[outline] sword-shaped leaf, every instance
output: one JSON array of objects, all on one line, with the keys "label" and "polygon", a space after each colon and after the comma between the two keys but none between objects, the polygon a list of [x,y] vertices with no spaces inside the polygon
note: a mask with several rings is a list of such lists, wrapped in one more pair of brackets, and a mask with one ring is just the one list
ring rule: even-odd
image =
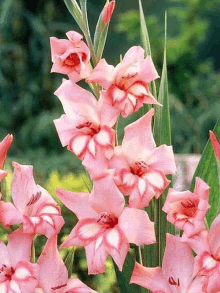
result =
[{"label": "sword-shaped leaf", "polygon": [[[211,206],[209,210],[208,211],[206,218],[209,226],[217,215],[219,211],[220,188],[218,168],[218,164],[211,144],[210,139],[209,139],[202,154],[202,155],[192,180],[191,187],[191,191],[195,190],[194,189],[195,183],[195,177],[199,177],[202,179],[210,186],[209,203]],[[215,133],[216,137],[220,137],[220,117],[217,122],[213,131]]]}]

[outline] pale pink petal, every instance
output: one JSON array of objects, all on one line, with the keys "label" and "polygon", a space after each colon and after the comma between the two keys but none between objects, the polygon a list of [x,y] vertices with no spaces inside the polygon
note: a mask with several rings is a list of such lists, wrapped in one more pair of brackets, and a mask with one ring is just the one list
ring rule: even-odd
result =
[{"label": "pale pink petal", "polygon": [[94,69],[89,77],[89,78],[86,79],[86,82],[91,83],[97,83],[103,87],[103,88],[107,88],[112,80],[113,80],[113,73],[114,67],[108,64],[105,60],[106,59],[101,59],[98,64]]},{"label": "pale pink petal", "polygon": [[1,268],[3,264],[8,267],[9,266],[11,266],[11,257],[8,251],[7,247],[4,243],[4,242],[0,240],[0,266]]},{"label": "pale pink petal", "polygon": [[85,247],[87,263],[88,267],[88,274],[96,274],[103,273],[105,270],[105,262],[108,256],[108,254],[102,240],[100,240],[97,244],[98,238],[97,241],[93,241]]},{"label": "pale pink petal", "polygon": [[76,278],[72,278],[68,280],[67,285],[65,288],[65,291],[63,293],[71,292],[82,293],[98,293],[98,292],[93,290],[86,285],[78,279]]},{"label": "pale pink petal", "polygon": [[147,159],[147,164],[153,169],[163,172],[164,175],[169,174],[175,174],[176,172],[176,167],[174,155],[172,146],[162,145],[155,149],[155,150],[152,155],[148,158]]},{"label": "pale pink petal", "polygon": [[11,202],[6,202],[0,201],[0,223],[4,223],[2,224],[7,227],[8,226],[22,223],[23,216],[22,215],[15,207]]},{"label": "pale pink petal", "polygon": [[152,117],[154,114],[154,109],[152,108],[148,113],[134,122],[125,127],[125,131],[124,138],[122,142],[122,149],[125,154],[132,159],[136,160],[137,162],[137,156],[141,158],[146,155],[146,151],[150,151],[154,149],[156,147],[155,143],[151,129],[151,123]]},{"label": "pale pink petal", "polygon": [[94,180],[107,175],[108,165],[108,160],[101,151],[99,151],[97,152],[96,157],[95,157],[88,152],[86,153],[82,163],[86,168],[92,180]]},{"label": "pale pink petal", "polygon": [[116,82],[120,82],[121,78],[125,78],[128,82],[134,79],[140,71],[140,67],[142,63],[144,60],[144,49],[139,46],[132,46],[126,53],[122,61],[116,66],[115,71],[114,73]]},{"label": "pale pink petal", "polygon": [[77,132],[75,128],[74,129],[74,124],[72,120],[66,115],[64,113],[59,119],[55,119],[54,122],[56,129],[60,139],[61,143],[63,147],[67,146],[72,138],[76,135]]},{"label": "pale pink petal", "polygon": [[205,251],[211,253],[210,246],[208,240],[208,231],[205,230],[198,233],[199,234],[194,235],[191,237],[187,237],[187,234],[185,233],[184,232],[181,238],[181,241],[188,244],[196,253],[196,254],[200,254]]},{"label": "pale pink petal", "polygon": [[[43,292],[53,293],[51,292],[62,293],[64,290],[65,284],[67,284],[68,276],[67,270],[59,253],[57,249],[57,236],[55,236],[48,240],[39,258],[37,263],[38,263],[40,269],[39,282],[39,286],[45,291]],[[56,289],[52,289],[61,286],[62,289],[54,291]]]},{"label": "pale pink petal", "polygon": [[112,214],[117,217],[120,215],[124,207],[125,203],[125,202],[124,198],[122,194],[118,189],[115,183],[113,177],[113,170],[109,171],[108,175],[104,177],[94,181],[93,188],[90,197],[91,206],[99,213],[102,212],[106,212]]},{"label": "pale pink petal", "polygon": [[118,267],[121,272],[123,267],[123,266],[127,253],[129,249],[129,243],[125,236],[123,232],[117,224],[113,229],[109,229],[104,235],[104,241],[107,252],[111,255]]},{"label": "pale pink petal", "polygon": [[76,156],[80,158],[84,156],[85,153],[88,145],[89,148],[91,141],[91,137],[88,135],[76,135],[71,141],[68,147],[68,149],[75,153],[76,155]]},{"label": "pale pink petal", "polygon": [[139,191],[137,187],[134,188],[131,192],[129,198],[129,207],[136,208],[136,209],[140,209],[140,208],[148,206],[151,200],[155,195],[156,194],[154,190],[149,186],[148,186],[146,190],[144,195],[142,196],[141,196]]},{"label": "pale pink petal", "polygon": [[136,262],[135,265],[130,282],[130,283],[134,283],[153,291],[151,292],[170,293],[173,292],[169,289],[168,284],[163,275],[162,271],[163,270],[159,267],[152,268],[144,267]]},{"label": "pale pink petal", "polygon": [[6,177],[8,173],[5,171],[0,169],[0,182]]},{"label": "pale pink petal", "polygon": [[[190,247],[186,244],[182,243],[180,238],[167,233],[166,236],[166,246],[164,255],[163,259],[162,268],[163,273],[166,280],[169,280],[169,278],[173,278],[177,283],[179,278],[180,288],[181,291],[187,291],[188,287],[192,280],[193,269],[194,265],[194,259]],[[170,288],[172,291],[172,284]]]},{"label": "pale pink petal", "polygon": [[10,283],[10,287],[13,291],[11,292],[19,292],[24,293],[22,292],[28,293],[32,293],[36,287],[38,283],[39,269],[38,265],[37,264],[33,264],[29,262],[23,261],[21,261],[17,263],[15,268],[15,272],[12,276]]},{"label": "pale pink petal", "polygon": [[212,254],[215,255],[215,254],[220,246],[220,215],[218,215],[211,224],[210,229],[208,233],[208,237],[211,249]]},{"label": "pale pink petal", "polygon": [[98,216],[97,212],[93,210],[89,201],[89,193],[78,193],[72,192],[62,189],[56,189],[55,193],[62,203],[73,212],[75,213],[78,218],[79,219],[90,218],[94,218],[98,217]]},{"label": "pale pink petal", "polygon": [[94,241],[99,237],[105,232],[106,228],[105,226],[99,223],[99,219],[97,218],[95,219],[88,218],[80,220],[71,232],[67,239],[66,239],[62,245],[62,247],[75,246],[85,246]]},{"label": "pale pink petal", "polygon": [[114,107],[107,97],[107,95],[106,91],[102,90],[100,93],[100,97],[97,104],[97,108],[100,114],[100,121],[101,125],[106,125],[110,127],[114,126],[119,116],[120,112],[117,108]]},{"label": "pale pink petal", "polygon": [[35,183],[33,175],[33,167],[31,166],[25,165],[21,165],[13,161],[12,165],[14,166],[14,170],[11,187],[12,197],[15,205],[18,210],[23,214],[24,214],[27,208],[27,205],[33,195],[37,194],[38,190],[39,191],[37,186]]},{"label": "pale pink petal", "polygon": [[220,275],[218,271],[216,271],[209,277],[208,281],[207,292],[210,293],[218,293],[220,289],[220,285],[219,278],[220,280]]},{"label": "pale pink petal", "polygon": [[151,244],[156,242],[156,240],[154,228],[154,222],[151,222],[149,218],[147,213],[145,211],[126,207],[123,211],[119,219],[118,225],[122,230],[125,234],[127,239],[128,239],[129,243],[133,243],[139,246],[140,245],[146,245]]},{"label": "pale pink petal", "polygon": [[197,177],[195,179],[195,184],[194,193],[198,194],[200,198],[201,198],[207,201],[209,200],[209,194],[210,186],[204,182],[201,178]]},{"label": "pale pink petal", "polygon": [[147,56],[147,57],[142,64],[141,69],[138,75],[138,80],[142,81],[146,83],[148,83],[158,78],[159,78],[159,76],[153,63],[151,56]]},{"label": "pale pink petal", "polygon": [[68,40],[62,39],[60,40],[55,37],[50,37],[50,42],[52,58],[52,62],[56,62],[57,58],[55,58],[59,55],[65,54],[64,53],[65,51],[71,48],[71,44]]},{"label": "pale pink petal", "polygon": [[64,79],[60,87],[58,88],[54,94],[57,95],[61,102],[64,110],[67,116],[72,119],[76,116],[79,115],[77,106],[78,107],[85,107],[87,109],[81,109],[84,111],[88,109],[91,111],[93,111],[95,107],[97,102],[94,96],[88,91],[82,88],[70,80],[66,80]]},{"label": "pale pink petal", "polygon": [[11,233],[9,236],[7,248],[11,258],[11,265],[14,266],[20,261],[28,261],[30,260],[31,252],[31,247],[34,236],[35,235],[28,234],[24,234],[23,231],[23,227],[20,227],[20,228]]},{"label": "pale pink petal", "polygon": [[205,276],[197,276],[193,281],[190,286],[188,290],[187,289],[187,293],[203,292],[207,292],[203,290],[207,285],[208,281],[208,278]]},{"label": "pale pink petal", "polygon": [[12,134],[8,134],[2,141],[1,143],[0,141],[0,169],[2,169],[4,164],[4,160],[5,161],[8,150],[11,145],[13,140],[13,136]]},{"label": "pale pink petal", "polygon": [[82,35],[75,31],[68,31],[66,34],[69,40],[70,41],[75,45],[76,45],[80,42],[83,37]]}]

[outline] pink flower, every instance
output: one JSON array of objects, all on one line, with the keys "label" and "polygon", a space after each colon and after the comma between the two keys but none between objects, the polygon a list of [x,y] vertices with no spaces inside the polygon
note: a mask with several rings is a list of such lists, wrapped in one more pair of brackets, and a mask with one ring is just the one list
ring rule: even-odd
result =
[{"label": "pink flower", "polygon": [[23,232],[33,234],[44,234],[49,238],[58,233],[63,225],[64,221],[61,215],[60,208],[47,191],[40,186],[35,184],[33,176],[33,166],[20,165],[14,161],[13,165],[15,169],[14,170],[11,189],[14,205],[10,202],[6,202],[0,201],[0,221],[6,226],[23,223]]},{"label": "pink flower", "polygon": [[197,234],[201,231],[206,229],[204,221],[205,216],[207,211],[210,207],[208,203],[209,195],[209,191],[210,187],[201,179],[198,177],[196,177],[195,188],[193,193],[189,191],[178,192],[173,189],[169,189],[165,204],[162,210],[167,213],[167,220],[176,226],[184,231],[188,237],[193,236],[193,234]]},{"label": "pink flower", "polygon": [[91,194],[85,193],[74,193],[59,189],[55,191],[59,198],[69,209],[75,213],[79,221],[61,247],[76,246],[85,246],[89,274],[96,274],[104,272],[105,268],[104,262],[110,254],[118,266],[121,271],[129,248],[129,243],[133,243],[137,245],[146,245],[155,243],[154,223],[150,221],[146,212],[141,210],[125,207],[125,203],[124,198],[116,186],[112,177],[112,170],[107,176],[94,181],[93,189]]},{"label": "pink flower", "polygon": [[123,117],[126,117],[140,108],[144,104],[155,104],[160,105],[151,94],[149,88],[149,83],[159,77],[150,55],[144,60],[144,50],[139,46],[134,46],[128,50],[123,59],[115,68],[112,66],[106,63],[105,59],[100,60],[100,61],[86,81],[89,83],[97,83],[106,89],[106,95],[105,97],[109,104],[117,108]]},{"label": "pink flower", "polygon": [[[66,114],[62,115],[59,119],[54,120],[55,125],[60,139],[63,146],[67,146],[70,151],[76,154],[76,156],[82,160],[85,158],[86,162],[94,168],[94,164],[101,165],[97,162],[106,160],[102,155],[108,158],[112,156],[115,140],[115,132],[111,127],[115,124],[118,114],[113,107],[106,105],[103,99],[103,92],[101,92],[101,96],[98,102],[92,94],[68,80],[64,80],[61,86],[55,93],[59,98]],[[102,171],[104,167],[103,168],[96,166]],[[101,156],[100,160],[96,159]],[[102,163],[106,166],[105,162]]]},{"label": "pink flower", "polygon": [[132,207],[140,208],[148,205],[153,196],[154,197],[158,198],[163,191],[168,185],[170,181],[166,179],[165,175],[170,174],[174,174],[176,171],[174,156],[171,146],[163,145],[156,147],[155,141],[154,141],[151,129],[151,121],[154,114],[154,109],[151,109],[149,112],[135,122],[129,125],[125,129],[125,133],[122,145],[115,148],[114,156],[112,158],[109,163],[109,168],[115,169],[115,181],[120,190],[126,195],[130,195],[129,204]]},{"label": "pink flower", "polygon": [[34,235],[27,234],[23,234],[22,227],[21,227],[9,235],[8,245],[7,246],[0,240],[0,293],[10,293],[14,292],[19,293],[32,293],[36,287],[38,283],[38,265],[30,263],[29,261],[31,253],[31,246]]},{"label": "pink flower", "polygon": [[10,134],[9,134],[1,141],[3,142],[0,142],[0,182],[7,176],[7,172],[3,170],[1,170],[3,168],[5,159],[6,159],[6,157],[9,147],[10,147],[13,140],[13,136]]},{"label": "pink flower", "polygon": [[211,131],[209,131],[210,137],[210,138],[214,152],[217,159],[218,160],[220,161],[220,143],[217,139],[213,132]]},{"label": "pink flower", "polygon": [[102,19],[105,24],[108,24],[109,23],[113,12],[115,7],[115,2],[114,0],[109,3],[107,2],[103,10],[102,15]]},{"label": "pink flower", "polygon": [[166,247],[162,264],[162,268],[158,267],[152,268],[144,267],[137,263],[136,263],[131,279],[130,283],[135,283],[150,290],[154,293],[175,293],[179,292],[190,293],[194,293],[207,292],[205,290],[207,283],[207,278],[199,276],[194,279],[193,273],[194,265],[194,259],[192,255],[191,250],[188,245],[181,243],[181,238],[171,235],[167,233],[166,242]]},{"label": "pink flower", "polygon": [[36,292],[49,293],[66,293],[70,292],[79,293],[98,293],[91,289],[83,283],[77,278],[72,278],[68,280],[68,274],[67,270],[59,253],[57,249],[57,237],[56,235],[47,241],[47,242],[38,260],[39,270],[39,281],[38,288]]},{"label": "pink flower", "polygon": [[192,237],[187,237],[187,235],[183,235],[182,240],[191,246],[193,250],[197,253],[195,260],[195,264],[194,275],[208,276],[208,281],[207,292],[214,293],[220,291],[220,281],[219,283],[220,277],[220,215],[218,215],[213,222],[211,226],[209,231],[203,231],[197,234]]},{"label": "pink flower", "polygon": [[70,31],[66,33],[69,40],[63,39],[58,39],[54,37],[50,37],[51,50],[53,66],[52,67],[51,72],[56,72],[60,73],[67,74],[72,81],[76,82],[80,80],[89,76],[90,70],[89,64],[90,54],[89,48],[87,46],[82,40],[83,36],[78,33],[74,31]]}]

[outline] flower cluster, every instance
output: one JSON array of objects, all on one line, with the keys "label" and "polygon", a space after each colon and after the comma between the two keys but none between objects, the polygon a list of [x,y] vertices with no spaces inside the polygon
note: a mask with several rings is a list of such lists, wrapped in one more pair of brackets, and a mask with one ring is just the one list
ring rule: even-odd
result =
[{"label": "flower cluster", "polygon": [[[125,127],[122,143],[118,144],[116,137],[118,116],[126,117],[137,111],[145,104],[152,104],[161,107],[150,91],[150,83],[159,77],[150,56],[145,57],[145,51],[139,46],[131,47],[116,68],[101,59],[93,70],[90,64],[90,50],[82,40],[82,35],[73,31],[68,31],[66,39],[51,38],[51,47],[53,67],[51,71],[65,74],[70,78],[63,80],[62,84],[55,92],[63,106],[64,114],[54,121],[62,146],[67,148],[81,160],[93,181],[93,189],[87,193],[77,193],[61,189],[56,189],[56,197],[77,216],[79,221],[59,248],[82,245],[85,249],[89,274],[97,274],[105,272],[105,260],[110,255],[121,272],[131,243],[138,246],[154,244],[156,240],[154,224],[150,219],[145,209],[153,198],[158,199],[171,182],[165,176],[176,173],[176,168],[172,146],[162,145],[156,146],[152,131],[153,108],[136,121]],[[12,202],[0,200],[0,223],[8,229],[14,225],[21,226],[9,235],[7,246],[0,240],[0,293],[68,293],[73,292],[96,293],[77,278],[68,279],[68,273],[57,249],[57,237],[64,223],[60,207],[47,191],[35,183],[33,175],[33,167],[13,162],[14,171],[11,187]],[[155,293],[196,292],[216,293],[220,291],[220,215],[216,218],[208,232],[204,219],[208,208],[209,186],[197,176],[194,192],[187,191],[179,192],[169,188],[165,203],[162,209],[167,215],[167,220],[183,231],[182,238],[168,234],[162,268],[146,268],[136,262],[132,276],[131,282],[145,287]],[[30,261],[34,235],[45,235],[48,240],[36,264]],[[0,180],[7,176],[7,172],[2,169],[7,151],[12,141],[12,136],[8,135],[0,145]],[[97,97],[75,83],[83,79],[88,83],[101,89]],[[103,22],[108,22],[114,7],[114,1],[103,11]],[[219,152],[218,141],[213,139],[217,156]],[[198,256],[193,257],[192,248]]]}]

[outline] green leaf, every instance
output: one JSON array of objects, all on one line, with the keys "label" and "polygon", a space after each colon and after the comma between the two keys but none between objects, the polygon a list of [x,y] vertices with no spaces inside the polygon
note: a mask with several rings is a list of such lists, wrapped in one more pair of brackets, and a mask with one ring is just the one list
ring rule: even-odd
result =
[{"label": "green leaf", "polygon": [[108,30],[109,24],[110,23],[106,24],[103,22],[103,12],[106,6],[109,2],[107,1],[100,15],[96,26],[94,38],[94,48],[96,55],[96,64],[98,63],[102,56],[102,55],[106,41]]},{"label": "green leaf", "polygon": [[120,292],[123,293],[144,293],[148,292],[148,290],[137,285],[133,284],[129,284],[134,267],[135,263],[135,261],[130,252],[128,252],[123,266],[123,270],[121,271],[120,272],[115,262],[113,262],[119,287]]},{"label": "green leaf", "polygon": [[[151,53],[151,49],[148,32],[145,20],[142,4],[141,0],[139,0],[140,19],[141,31],[141,41],[147,57],[147,55],[152,55]],[[157,97],[157,94],[155,81],[153,81],[150,85],[150,89],[154,97]]]},{"label": "green leaf", "polygon": [[75,20],[80,27],[81,29],[82,23],[82,12],[76,1],[77,0],[64,0],[65,3],[69,11],[72,15]]},{"label": "green leaf", "polygon": [[68,272],[68,278],[71,278],[72,273],[73,269],[73,264],[75,251],[75,247],[72,247],[68,253],[66,257],[65,262],[64,262],[67,268]]},{"label": "green leaf", "polygon": [[[166,218],[166,214],[162,210],[166,198],[167,192],[167,188],[163,193],[158,200],[153,200],[150,206],[147,210],[149,213],[151,219],[155,224],[155,230],[156,234],[157,242],[152,248],[152,253],[149,247],[145,247],[145,258],[148,266],[161,266],[164,252],[165,248],[166,238],[166,232],[175,233],[174,226],[167,222]],[[159,92],[158,100],[164,107],[157,106],[155,107],[154,126],[153,130],[154,136],[157,146],[162,144],[171,145],[171,136],[170,115],[169,106],[168,83],[167,73],[166,50],[166,43],[167,21],[167,15],[165,12],[165,34],[164,57],[163,66]],[[172,180],[172,176],[167,176],[169,180],[173,181]],[[150,253],[154,254],[152,259]],[[171,185],[168,186],[171,187]]]},{"label": "green leaf", "polygon": [[[208,211],[206,218],[209,226],[217,215],[219,211],[220,185],[219,181],[218,168],[218,164],[215,156],[212,147],[210,139],[209,139],[202,154],[201,158],[195,172],[191,185],[191,191],[195,190],[194,189],[195,183],[195,177],[199,177],[205,181],[210,187],[209,199],[209,203],[211,206],[209,210]],[[213,131],[218,138],[220,135],[220,118],[219,118],[215,126]]]}]

